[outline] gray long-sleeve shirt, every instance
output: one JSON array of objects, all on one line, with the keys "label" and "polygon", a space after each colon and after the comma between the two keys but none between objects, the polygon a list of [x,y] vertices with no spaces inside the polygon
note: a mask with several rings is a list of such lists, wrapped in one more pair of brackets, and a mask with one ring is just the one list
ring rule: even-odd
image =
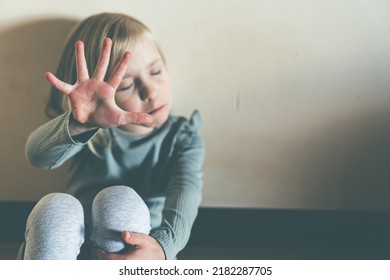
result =
[{"label": "gray long-sleeve shirt", "polygon": [[41,126],[30,135],[26,144],[26,157],[33,165],[41,168],[50,169],[56,168],[71,158],[67,191],[79,199],[86,209],[92,204],[93,197],[103,188],[114,185],[123,185],[132,186],[145,201],[151,213],[152,230],[150,234],[160,243],[164,250],[167,259],[173,259],[179,251],[183,249],[189,239],[191,228],[196,217],[201,198],[202,180],[202,168],[204,156],[204,144],[199,134],[200,116],[198,112],[194,112],[189,121],[182,117],[170,116],[167,122],[146,136],[133,136],[117,128],[105,130],[112,138],[110,145],[106,147],[94,145],[95,153],[91,151],[87,144],[98,133],[92,133],[82,142],[78,142],[70,136],[68,126],[71,113],[67,112]]}]

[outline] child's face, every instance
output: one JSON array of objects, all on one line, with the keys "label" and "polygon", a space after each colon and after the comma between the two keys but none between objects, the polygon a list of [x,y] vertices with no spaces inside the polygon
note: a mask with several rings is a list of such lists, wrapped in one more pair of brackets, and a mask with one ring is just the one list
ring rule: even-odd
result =
[{"label": "child's face", "polygon": [[131,52],[131,59],[125,75],[116,93],[116,102],[118,106],[124,110],[132,112],[143,112],[152,115],[154,120],[154,127],[149,127],[143,125],[129,124],[120,127],[131,134],[141,135],[150,133],[155,127],[159,126],[165,122],[169,115],[172,103],[171,89],[168,74],[162,58],[156,46],[152,41],[144,40],[136,43]]}]

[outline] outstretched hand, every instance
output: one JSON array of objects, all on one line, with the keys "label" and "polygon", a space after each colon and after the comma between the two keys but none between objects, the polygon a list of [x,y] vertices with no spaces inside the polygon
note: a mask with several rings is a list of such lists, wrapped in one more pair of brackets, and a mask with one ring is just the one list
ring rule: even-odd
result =
[{"label": "outstretched hand", "polygon": [[73,117],[81,126],[89,129],[94,128],[108,128],[115,127],[127,124],[134,124],[153,125],[153,118],[149,114],[138,112],[127,112],[118,107],[115,101],[115,93],[125,73],[130,60],[130,52],[125,52],[121,60],[112,74],[106,81],[104,79],[108,68],[112,43],[111,39],[106,38],[103,43],[103,47],[96,68],[92,77],[89,77],[84,51],[84,43],[78,40],[75,45],[75,50],[77,74],[77,82],[73,85],[67,83],[60,80],[48,71],[45,75],[48,81],[63,94],[67,95],[70,101]]},{"label": "outstretched hand", "polygon": [[122,236],[123,241],[127,244],[132,245],[133,249],[121,254],[107,253],[102,250],[97,248],[93,249],[92,255],[95,259],[102,260],[165,260],[165,254],[162,248],[158,242],[152,237],[146,234],[133,232],[123,231]]}]

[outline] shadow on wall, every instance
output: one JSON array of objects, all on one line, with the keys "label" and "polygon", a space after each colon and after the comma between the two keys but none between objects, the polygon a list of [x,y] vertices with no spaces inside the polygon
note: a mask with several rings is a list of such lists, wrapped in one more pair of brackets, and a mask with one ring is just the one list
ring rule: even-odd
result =
[{"label": "shadow on wall", "polygon": [[[48,173],[41,177],[43,171],[32,168],[26,161],[24,155],[24,147],[28,134],[34,129],[46,121],[43,111],[44,98],[49,88],[48,84],[44,77],[44,72],[56,70],[58,60],[67,35],[77,21],[73,19],[61,18],[50,18],[24,22],[10,26],[0,28],[0,81],[2,102],[0,102],[0,119],[3,138],[0,153],[0,199],[5,200],[19,199],[24,200],[31,200],[39,198],[42,194],[62,189],[65,184],[65,172],[61,170]],[[49,182],[56,182],[55,186]]]}]

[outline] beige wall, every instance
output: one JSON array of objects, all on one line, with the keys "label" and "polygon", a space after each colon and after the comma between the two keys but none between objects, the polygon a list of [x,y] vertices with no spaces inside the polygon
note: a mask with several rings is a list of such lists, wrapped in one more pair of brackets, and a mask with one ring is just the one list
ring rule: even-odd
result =
[{"label": "beige wall", "polygon": [[279,1],[245,0],[184,1],[180,0],[116,1],[69,0],[65,1],[39,0],[0,1],[0,122],[2,133],[0,151],[0,200],[35,200],[47,192],[64,190],[66,178],[66,167],[55,171],[42,171],[29,166],[24,159],[24,143],[29,132],[43,122],[42,104],[47,85],[42,72],[55,69],[64,38],[76,19],[104,11],[126,12],[145,22],[158,38],[166,54],[175,94],[175,112],[188,116],[195,107],[202,111],[203,123],[202,131],[207,145],[204,197],[203,206],[216,206],[284,208],[390,210],[390,1],[381,0],[316,0]]}]

